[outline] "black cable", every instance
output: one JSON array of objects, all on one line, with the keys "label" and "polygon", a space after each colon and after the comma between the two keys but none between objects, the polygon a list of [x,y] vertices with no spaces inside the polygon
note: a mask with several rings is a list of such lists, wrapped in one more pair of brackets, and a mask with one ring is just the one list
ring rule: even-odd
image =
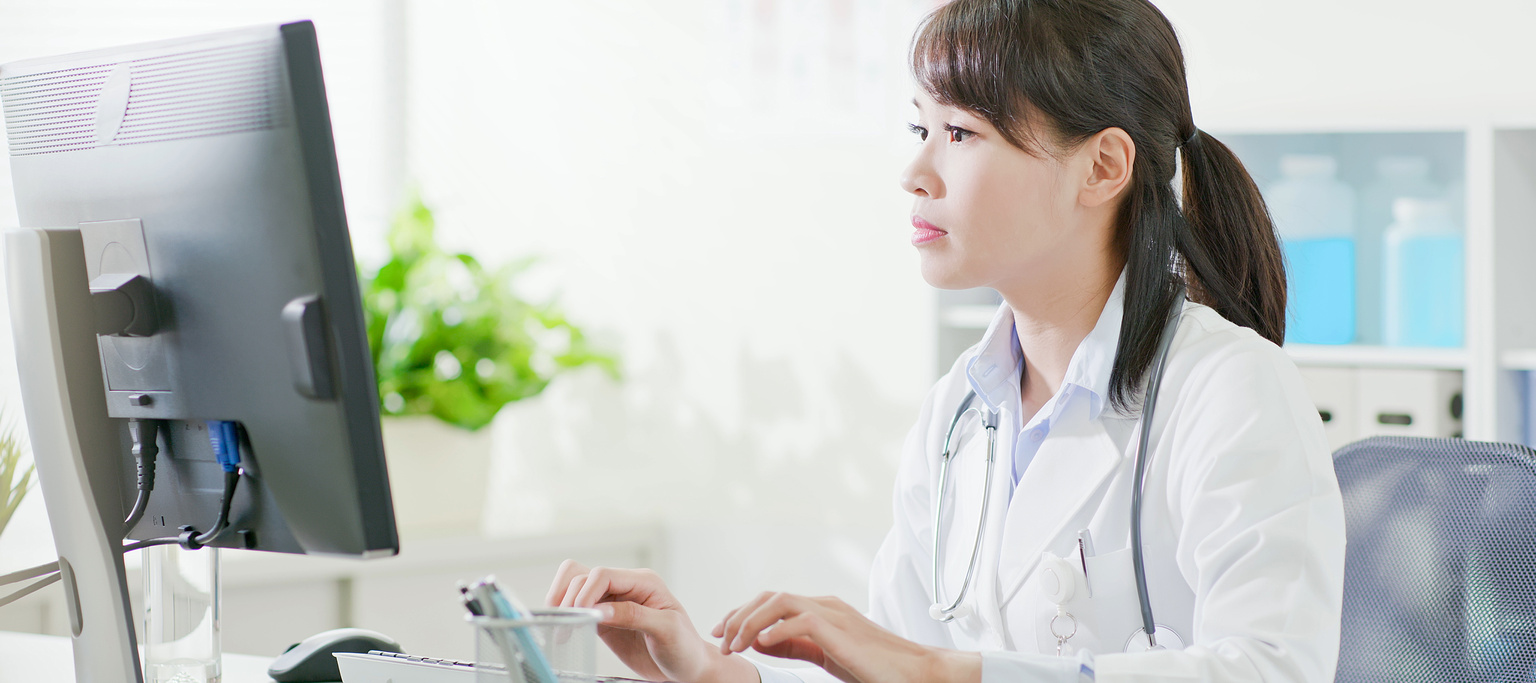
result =
[{"label": "black cable", "polygon": [[238,486],[241,471],[225,472],[225,484],[220,513],[214,527],[206,533],[201,533],[191,525],[181,527],[181,533],[175,537],[165,537],[134,542],[123,546],[123,553],[159,545],[179,544],[187,550],[197,550],[215,541],[229,529],[229,520],[233,499]]},{"label": "black cable", "polygon": [[[179,544],[186,550],[196,550],[217,540],[228,530],[232,504],[243,471],[240,465],[240,428],[236,421],[210,421],[208,425],[211,446],[217,460],[225,472],[223,493],[219,514],[213,528],[203,534],[191,525],[181,526],[179,536],[140,541],[123,546],[123,551],[127,552],[157,545]],[[147,421],[131,421],[130,425],[135,441],[135,454],[149,456],[140,458],[140,471],[141,499],[147,499],[148,492],[144,486],[145,462],[151,463],[148,468],[148,489],[153,487],[153,455],[158,451],[141,448],[141,444],[150,442],[159,426]],[[136,512],[141,505],[135,504]],[[129,521],[136,521],[131,515]]]},{"label": "black cable", "polygon": [[160,424],[158,420],[130,418],[128,425],[133,444],[132,449],[137,465],[137,498],[124,523],[124,533],[129,532],[138,523],[145,513],[150,495],[154,487],[156,460],[159,450],[157,441]]},{"label": "black cable", "polygon": [[199,536],[195,536],[191,539],[196,545],[192,549],[211,543],[222,535],[227,530],[233,500],[240,478],[240,470],[225,473],[225,487],[219,516],[214,528],[207,533]]}]

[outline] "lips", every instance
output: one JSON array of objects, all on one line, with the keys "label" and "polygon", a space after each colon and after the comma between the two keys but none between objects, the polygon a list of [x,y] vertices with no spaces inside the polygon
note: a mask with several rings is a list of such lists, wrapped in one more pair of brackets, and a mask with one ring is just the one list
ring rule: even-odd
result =
[{"label": "lips", "polygon": [[947,235],[947,232],[930,223],[919,216],[914,215],[912,218],[912,224],[914,228],[914,232],[911,239],[912,244],[919,245],[936,240]]}]

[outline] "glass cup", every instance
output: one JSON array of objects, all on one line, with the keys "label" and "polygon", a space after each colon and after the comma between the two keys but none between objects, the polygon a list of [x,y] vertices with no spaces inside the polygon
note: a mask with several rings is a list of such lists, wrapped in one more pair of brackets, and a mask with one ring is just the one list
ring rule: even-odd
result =
[{"label": "glass cup", "polygon": [[219,550],[212,548],[189,551],[175,545],[148,547],[144,568],[144,662],[146,683],[219,683],[221,676]]},{"label": "glass cup", "polygon": [[496,619],[488,617],[469,617],[476,631],[477,683],[563,683],[593,680],[596,668],[597,626],[600,616],[596,610],[573,608],[542,608],[530,610],[530,615],[522,619]]}]

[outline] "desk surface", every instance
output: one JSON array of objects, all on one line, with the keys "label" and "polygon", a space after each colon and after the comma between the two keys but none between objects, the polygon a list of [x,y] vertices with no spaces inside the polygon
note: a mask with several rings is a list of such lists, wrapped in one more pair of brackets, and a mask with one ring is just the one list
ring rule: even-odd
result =
[{"label": "desk surface", "polygon": [[[72,653],[70,640],[64,637],[4,632],[0,632],[0,683],[70,683],[74,682]],[[224,683],[271,683],[265,671],[272,658],[247,655],[224,654],[222,660]]]}]

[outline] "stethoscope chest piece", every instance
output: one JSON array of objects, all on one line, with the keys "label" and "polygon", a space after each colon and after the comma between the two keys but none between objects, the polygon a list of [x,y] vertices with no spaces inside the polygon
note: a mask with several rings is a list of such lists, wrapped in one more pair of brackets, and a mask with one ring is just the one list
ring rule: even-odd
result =
[{"label": "stethoscope chest piece", "polygon": [[939,622],[946,623],[956,619],[964,619],[972,615],[974,611],[970,601],[962,601],[950,608],[946,609],[945,606],[937,603],[930,605],[929,613],[930,617]]},{"label": "stethoscope chest piece", "polygon": [[1184,643],[1178,634],[1166,626],[1160,624],[1155,627],[1156,647],[1152,646],[1149,642],[1144,628],[1136,630],[1125,643],[1124,652],[1129,653],[1145,652],[1155,650],[1178,650],[1184,648]]}]

